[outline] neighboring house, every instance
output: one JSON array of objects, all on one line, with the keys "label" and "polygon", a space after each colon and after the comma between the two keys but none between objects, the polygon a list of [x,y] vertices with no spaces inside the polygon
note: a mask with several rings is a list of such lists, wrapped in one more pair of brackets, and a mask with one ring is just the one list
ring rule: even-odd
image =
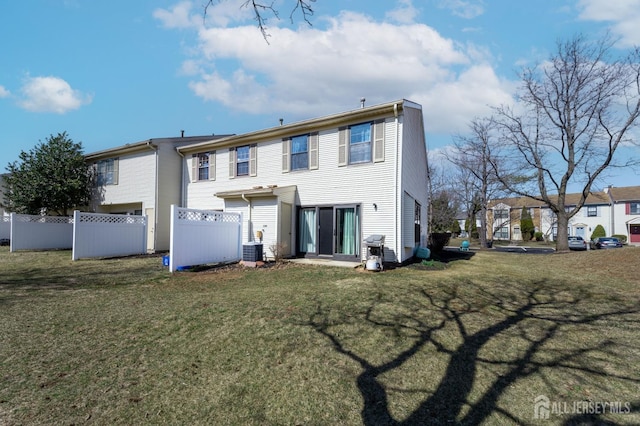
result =
[{"label": "neighboring house", "polygon": [[609,195],[613,208],[613,213],[611,216],[610,229],[613,230],[612,234],[626,235],[629,244],[640,245],[640,186],[616,188],[618,187],[609,187],[604,190]]},{"label": "neighboring house", "polygon": [[179,146],[222,138],[229,135],[211,136],[178,137],[151,139],[85,155],[86,160],[94,169],[96,180],[96,192],[92,198],[91,211],[102,213],[148,215],[148,227],[147,250],[152,251],[165,251],[169,249],[170,229],[170,208],[172,204],[183,205],[182,185],[180,180],[182,159],[175,149]]},{"label": "neighboring house", "polygon": [[243,242],[262,241],[264,254],[272,258],[276,248],[280,255],[360,261],[366,257],[365,238],[373,234],[385,235],[385,261],[401,263],[413,257],[415,246],[426,244],[427,180],[427,165],[422,106],[406,100],[387,103],[215,140],[178,147],[177,151],[183,156],[183,177],[186,182],[186,207],[221,210],[243,213]]},{"label": "neighboring house", "polygon": [[[523,207],[527,208],[532,218],[536,232],[541,232],[548,241],[555,241],[557,234],[557,222],[555,214],[542,202],[528,197],[514,197],[501,199],[493,201],[489,204],[488,215],[488,238],[496,240],[506,240],[517,241],[522,240],[520,228],[520,223]],[[589,194],[583,207],[569,220],[568,229],[568,236],[581,236],[586,240],[590,240],[592,232],[597,225],[602,225],[608,235],[612,235],[611,219],[612,215],[611,201],[605,192],[595,192]],[[567,194],[565,202],[567,209],[573,209],[579,200],[581,194]]]}]

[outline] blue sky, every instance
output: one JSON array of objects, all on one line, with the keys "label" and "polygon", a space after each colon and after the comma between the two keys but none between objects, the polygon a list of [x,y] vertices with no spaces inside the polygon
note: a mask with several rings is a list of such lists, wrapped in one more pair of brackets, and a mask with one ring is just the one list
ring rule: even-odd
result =
[{"label": "blue sky", "polygon": [[[555,42],[580,32],[596,38],[608,30],[617,38],[620,49],[640,43],[640,0],[548,0],[526,1],[502,0],[316,0],[311,27],[295,14],[293,24],[289,18],[294,0],[275,0],[281,19],[268,18],[269,44],[262,38],[249,9],[241,8],[242,0],[222,0],[209,9],[205,23],[201,11],[204,1],[128,0],[46,0],[16,1],[2,0],[0,6],[0,170],[50,135],[66,131],[75,142],[82,142],[86,153],[152,138],[178,136],[183,129],[186,136],[248,132],[278,125],[279,118],[290,122],[358,108],[362,96],[368,105],[404,98],[423,104],[429,150],[445,149],[455,133],[463,133],[472,118],[489,114],[489,107],[511,102],[518,84],[517,70],[546,59],[555,51]],[[617,186],[640,185],[640,175],[629,171],[608,176],[606,182]]]}]

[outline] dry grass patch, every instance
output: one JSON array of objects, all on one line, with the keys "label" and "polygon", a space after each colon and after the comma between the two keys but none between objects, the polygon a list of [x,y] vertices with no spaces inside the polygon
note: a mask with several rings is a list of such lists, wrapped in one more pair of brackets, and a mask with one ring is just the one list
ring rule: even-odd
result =
[{"label": "dry grass patch", "polygon": [[183,424],[533,424],[534,397],[545,394],[552,402],[617,401],[628,403],[635,413],[552,414],[548,424],[603,420],[624,424],[638,424],[640,373],[640,305],[636,277],[626,269],[640,261],[640,248],[543,256],[482,252],[463,260],[449,260],[444,270],[394,269],[379,273],[365,273],[347,269],[294,265],[278,268],[250,269],[224,268],[169,274],[158,257],[70,262],[70,252],[37,252],[11,253],[0,249],[0,381],[0,424]]}]

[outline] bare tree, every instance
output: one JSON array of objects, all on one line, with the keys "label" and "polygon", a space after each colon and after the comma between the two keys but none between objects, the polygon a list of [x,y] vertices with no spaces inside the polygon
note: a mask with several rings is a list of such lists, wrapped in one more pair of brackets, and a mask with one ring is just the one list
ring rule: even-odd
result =
[{"label": "bare tree", "polygon": [[[609,167],[630,165],[629,159],[619,163],[614,155],[619,147],[626,142],[640,114],[640,51],[636,49],[617,56],[613,42],[608,36],[593,42],[580,35],[566,41],[557,43],[557,53],[547,62],[535,67],[524,69],[521,74],[522,84],[518,109],[505,106],[496,108],[496,122],[502,137],[502,158],[510,158],[511,170],[499,170],[498,176],[507,188],[518,195],[531,197],[545,203],[557,217],[556,251],[568,251],[568,222],[582,207],[596,179]],[[567,191],[570,185],[579,185],[581,196],[576,205],[566,206]],[[525,173],[529,179],[513,182],[503,177],[512,175],[514,169]]]},{"label": "bare tree", "polygon": [[[267,43],[270,36],[267,25],[268,18],[265,14],[270,15],[280,20],[280,13],[274,6],[274,1],[267,3],[255,0],[244,0],[240,7],[252,8],[254,15],[254,19],[257,23],[259,29]],[[289,19],[293,22],[295,13],[300,13],[304,21],[311,26],[312,25],[310,20],[314,13],[312,5],[317,0],[295,0],[295,5],[290,13]],[[228,0],[207,0],[204,6],[203,18],[206,19],[207,12],[214,3]]]},{"label": "bare tree", "polygon": [[[488,247],[487,238],[487,210],[490,199],[504,187],[497,177],[496,172],[499,162],[493,151],[497,141],[497,137],[494,132],[496,126],[491,118],[475,118],[469,125],[469,135],[455,135],[452,149],[447,155],[447,159],[456,166],[459,171],[459,184],[464,196],[469,220],[476,221],[475,215],[480,212],[480,231],[479,235],[481,247]],[[503,179],[508,180],[505,172]]]}]

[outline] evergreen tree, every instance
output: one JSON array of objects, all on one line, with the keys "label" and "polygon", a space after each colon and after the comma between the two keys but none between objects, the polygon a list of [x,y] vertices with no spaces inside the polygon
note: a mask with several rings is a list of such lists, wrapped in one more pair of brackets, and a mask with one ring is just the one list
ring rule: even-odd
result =
[{"label": "evergreen tree", "polygon": [[521,213],[520,228],[523,241],[528,241],[532,239],[535,231],[535,228],[532,217],[528,209],[523,206]]},{"label": "evergreen tree", "polygon": [[5,178],[5,208],[9,211],[27,214],[38,214],[45,212],[50,214],[69,215],[71,209],[89,204],[92,188],[92,174],[84,159],[82,144],[73,142],[64,131],[56,136],[51,135],[45,142],[41,142],[29,152],[22,151],[19,155],[19,160],[9,164],[7,168],[8,174]]}]

